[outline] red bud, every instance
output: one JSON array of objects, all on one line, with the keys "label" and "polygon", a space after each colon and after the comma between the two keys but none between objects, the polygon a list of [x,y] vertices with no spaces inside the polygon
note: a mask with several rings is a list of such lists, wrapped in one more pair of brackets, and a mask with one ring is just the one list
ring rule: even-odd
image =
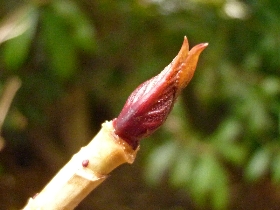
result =
[{"label": "red bud", "polygon": [[151,135],[155,130],[161,126],[166,119],[172,108],[176,99],[181,91],[189,82],[194,74],[200,53],[207,47],[207,43],[197,45],[189,51],[188,39],[184,36],[184,41],[180,51],[174,59],[160,74],[143,83],[132,92],[117,119],[114,119],[113,124],[116,134],[123,139],[135,149],[137,148],[140,139]]}]

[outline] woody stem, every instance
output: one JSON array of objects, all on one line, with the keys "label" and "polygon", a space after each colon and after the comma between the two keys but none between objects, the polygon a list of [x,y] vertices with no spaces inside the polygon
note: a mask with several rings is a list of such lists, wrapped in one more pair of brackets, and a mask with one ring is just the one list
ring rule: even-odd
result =
[{"label": "woody stem", "polygon": [[27,204],[24,208],[24,210],[45,210],[49,209],[58,210],[68,210],[73,209],[95,188],[104,181],[109,173],[118,166],[124,163],[133,163],[138,149],[134,150],[123,140],[114,133],[114,129],[111,122],[105,122],[99,132],[88,145],[84,147],[77,153],[70,160],[44,188],[41,192],[32,198],[30,198]]}]

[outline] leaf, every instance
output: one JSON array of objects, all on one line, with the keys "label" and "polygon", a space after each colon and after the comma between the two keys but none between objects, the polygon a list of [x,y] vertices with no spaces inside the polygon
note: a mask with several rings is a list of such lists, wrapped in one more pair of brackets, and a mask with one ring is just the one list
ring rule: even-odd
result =
[{"label": "leaf", "polygon": [[148,162],[146,168],[146,173],[145,173],[147,180],[150,184],[154,184],[158,183],[167,171],[170,166],[174,161],[176,156],[178,147],[177,146],[174,142],[175,141],[169,141],[158,147],[153,151],[152,152],[148,158]]},{"label": "leaf", "polygon": [[243,127],[242,129],[241,123],[234,119],[227,119],[223,121],[216,132],[215,137],[215,138],[219,139],[223,142],[233,142],[237,140],[237,137],[241,134]]},{"label": "leaf", "polygon": [[69,35],[69,29],[66,24],[64,20],[56,14],[49,8],[45,8],[42,14],[42,37],[45,46],[48,53],[48,56],[50,60],[50,66],[52,71],[58,78],[63,80],[68,79],[73,76],[76,71],[77,65],[77,55],[76,51],[75,46],[72,39]]},{"label": "leaf", "polygon": [[89,52],[91,52],[96,48],[95,35],[95,31],[93,25],[91,24],[89,19],[83,11],[79,9],[79,8],[76,2],[70,1],[66,0],[68,1],[54,1],[53,4],[54,10],[57,14],[58,15],[63,18],[65,22],[67,22],[70,27],[71,27],[71,31],[70,35],[72,36],[73,40],[77,47],[78,47]]},{"label": "leaf", "polygon": [[246,146],[234,144],[223,144],[218,147],[220,152],[226,160],[234,164],[235,165],[239,166],[243,164],[246,159],[248,153],[247,148],[244,147]]},{"label": "leaf", "polygon": [[207,196],[210,191],[212,187],[212,181],[213,173],[215,173],[213,170],[213,164],[214,166],[216,160],[214,160],[213,156],[210,154],[204,154],[198,162],[193,172],[192,182],[190,186],[190,189],[194,199],[201,205],[205,205],[206,199],[207,201]]},{"label": "leaf", "polygon": [[271,164],[272,170],[272,181],[273,181],[278,184],[280,183],[280,153],[278,152],[272,160],[272,166]]},{"label": "leaf", "polygon": [[258,180],[267,173],[269,167],[271,156],[271,155],[268,149],[264,149],[262,148],[257,151],[254,154],[250,160],[246,168],[245,169],[245,178],[250,181],[256,181]]},{"label": "leaf", "polygon": [[225,209],[228,203],[229,192],[227,175],[225,171],[213,154],[209,153],[210,154],[203,154],[194,171],[192,179],[191,187],[190,189],[195,200],[202,206],[206,204],[206,201],[210,200],[214,209]]},{"label": "leaf", "polygon": [[33,19],[32,15],[36,14],[33,12],[35,12],[34,8],[29,5],[28,6],[24,6],[20,7],[13,12],[8,15],[1,23],[0,28],[0,44],[6,41],[21,35],[22,34],[29,28],[34,19]]},{"label": "leaf", "polygon": [[8,69],[14,70],[19,68],[26,60],[28,56],[30,45],[36,30],[36,26],[38,17],[37,11],[34,7],[28,6],[18,11],[22,16],[18,15],[13,18],[19,18],[13,21],[13,26],[9,26],[10,28],[9,32],[3,40],[7,40],[3,48],[4,61]]},{"label": "leaf", "polygon": [[247,156],[247,148],[243,145],[238,142],[238,137],[242,134],[243,130],[241,123],[234,119],[225,119],[221,124],[217,130],[212,137],[214,146],[218,149],[219,153],[221,153],[226,160],[236,165],[241,165],[245,160]]},{"label": "leaf", "polygon": [[260,86],[263,90],[268,96],[273,96],[273,97],[280,93],[280,81],[279,77],[267,76],[268,77],[264,78],[260,85]]},{"label": "leaf", "polygon": [[215,175],[213,178],[213,186],[211,192],[211,197],[212,201],[213,209],[219,210],[222,209],[226,209],[226,208],[229,203],[229,196],[230,192],[228,182],[228,178],[225,170],[217,161],[216,163],[213,170],[215,171]]},{"label": "leaf", "polygon": [[182,185],[186,186],[191,179],[192,172],[194,165],[194,157],[189,153],[191,152],[183,148],[182,147],[178,154],[176,157],[176,161],[174,161],[174,163],[170,173],[170,180],[173,185],[180,187],[182,187]]},{"label": "leaf", "polygon": [[226,209],[226,208],[229,203],[229,189],[228,185],[224,184],[221,186],[217,186],[217,187],[212,193],[212,201],[213,209],[219,210]]}]

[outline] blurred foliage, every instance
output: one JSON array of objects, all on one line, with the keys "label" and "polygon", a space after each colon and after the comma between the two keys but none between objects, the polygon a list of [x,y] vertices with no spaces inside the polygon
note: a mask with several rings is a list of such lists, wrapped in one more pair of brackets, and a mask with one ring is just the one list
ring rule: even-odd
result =
[{"label": "blurred foliage", "polygon": [[156,74],[170,62],[179,50],[184,35],[188,36],[191,46],[203,42],[209,42],[209,46],[202,54],[195,77],[175,106],[165,125],[148,141],[143,141],[141,151],[147,159],[145,176],[151,184],[159,183],[163,179],[168,179],[171,185],[185,190],[190,193],[197,204],[203,206],[210,200],[214,209],[223,209],[230,204],[232,167],[242,171],[242,181],[255,182],[269,176],[275,185],[280,183],[280,121],[280,38],[280,8],[277,0],[257,1],[217,0],[207,1],[201,0],[183,1],[179,0],[97,1],[48,1],[32,0],[19,5],[14,2],[6,3],[6,16],[1,15],[3,21],[0,27],[0,89],[7,78],[15,74],[21,77],[23,84],[13,106],[32,123],[48,123],[48,116],[45,112],[46,108],[72,89],[70,88],[79,84],[88,95],[94,108],[98,104],[105,109],[99,117],[100,123],[108,117],[117,116],[130,92],[143,81]]}]

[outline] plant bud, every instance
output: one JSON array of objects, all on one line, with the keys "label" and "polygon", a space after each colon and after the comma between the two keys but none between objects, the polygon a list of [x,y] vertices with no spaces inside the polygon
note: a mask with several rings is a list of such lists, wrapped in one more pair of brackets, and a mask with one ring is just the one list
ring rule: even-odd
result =
[{"label": "plant bud", "polygon": [[115,133],[129,144],[135,149],[136,149],[139,143],[139,140],[150,135],[163,124],[171,110],[176,99],[182,90],[189,82],[192,78],[197,65],[200,53],[207,47],[207,43],[197,45],[189,51],[188,39],[184,36],[184,41],[180,51],[174,59],[160,74],[143,83],[134,90],[127,100],[121,112],[117,118],[113,120],[113,124],[115,131]]}]

